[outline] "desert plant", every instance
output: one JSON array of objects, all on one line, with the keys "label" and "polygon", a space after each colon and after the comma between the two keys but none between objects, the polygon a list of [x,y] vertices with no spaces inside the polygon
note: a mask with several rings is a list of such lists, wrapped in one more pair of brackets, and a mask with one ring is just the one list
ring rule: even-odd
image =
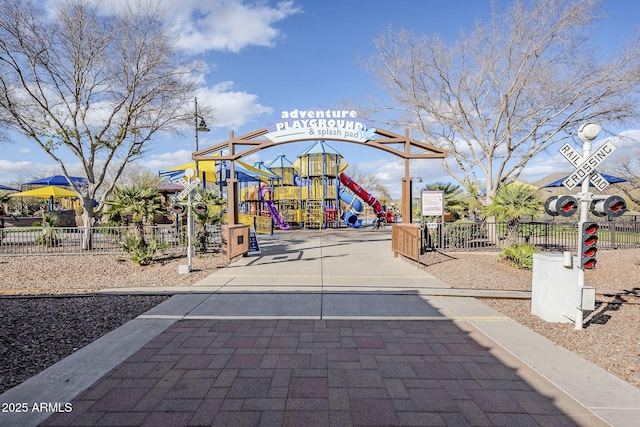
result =
[{"label": "desert plant", "polygon": [[154,256],[160,253],[168,247],[168,243],[161,242],[156,239],[151,239],[147,240],[138,238],[134,235],[129,234],[126,238],[125,241],[121,242],[121,247],[129,254],[132,261],[140,265],[148,265],[154,262]]},{"label": "desert plant", "polygon": [[524,269],[532,269],[533,261],[533,254],[540,251],[539,249],[533,245],[529,244],[519,244],[517,245],[512,245],[504,247],[499,256],[513,266]]},{"label": "desert plant", "polygon": [[518,236],[520,223],[520,219],[525,216],[531,216],[537,214],[542,209],[543,205],[535,188],[529,185],[522,183],[512,183],[500,187],[492,204],[484,208],[484,214],[488,216],[495,216],[498,221],[507,221],[507,226],[506,241],[507,245],[516,245],[518,241]]},{"label": "desert plant", "polygon": [[[214,225],[220,224],[222,221],[222,212],[224,205],[224,201],[220,196],[218,192],[212,190],[199,188],[197,191],[201,198],[201,202],[207,205],[207,212],[200,214],[194,212],[195,229],[194,244],[200,252],[206,252],[208,240],[211,234],[208,227]],[[186,236],[184,236],[185,241],[186,243]]]},{"label": "desert plant", "polygon": [[128,186],[130,187],[116,187],[108,203],[109,206],[105,214],[111,218],[121,218],[122,224],[126,226],[130,223],[135,226],[138,239],[144,239],[143,223],[152,221],[155,215],[164,213],[161,196],[154,188],[146,187]]},{"label": "desert plant", "polygon": [[43,231],[42,235],[38,236],[35,241],[38,244],[43,245],[48,247],[52,247],[60,245],[62,241],[58,231],[55,228],[58,222],[58,218],[54,215],[50,213],[45,213],[43,217],[43,223],[42,221]]},{"label": "desert plant", "polygon": [[139,264],[144,265],[150,263],[157,252],[161,250],[158,242],[153,240],[147,241],[144,232],[144,224],[150,222],[156,214],[163,213],[164,211],[160,194],[154,189],[148,187],[131,186],[127,187],[116,187],[108,203],[109,207],[105,214],[111,219],[116,218],[120,218],[125,226],[131,223],[134,227],[134,235],[128,235],[125,240],[121,245],[130,254],[133,261]]}]

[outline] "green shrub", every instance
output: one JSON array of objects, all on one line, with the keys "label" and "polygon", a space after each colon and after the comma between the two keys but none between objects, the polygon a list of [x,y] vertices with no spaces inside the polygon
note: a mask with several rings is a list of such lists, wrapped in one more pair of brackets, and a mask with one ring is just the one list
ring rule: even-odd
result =
[{"label": "green shrub", "polygon": [[155,239],[147,240],[143,239],[139,239],[132,235],[128,235],[123,243],[121,241],[121,246],[130,256],[131,260],[140,265],[148,265],[154,262],[154,256],[160,253],[168,247],[168,244],[159,241]]},{"label": "green shrub", "polygon": [[58,220],[56,216],[47,212],[43,217],[43,233],[35,239],[35,243],[38,244],[49,247],[53,247],[58,246],[62,243],[62,239],[59,233],[55,228],[57,225]]},{"label": "green shrub", "polygon": [[529,244],[518,244],[504,247],[499,256],[514,266],[523,269],[532,269],[533,261],[533,254],[540,251],[539,249],[533,245]]}]

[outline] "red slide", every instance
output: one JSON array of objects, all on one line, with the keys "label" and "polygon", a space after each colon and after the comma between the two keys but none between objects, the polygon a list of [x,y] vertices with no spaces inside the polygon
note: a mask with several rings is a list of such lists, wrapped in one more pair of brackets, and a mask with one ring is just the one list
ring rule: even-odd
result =
[{"label": "red slide", "polygon": [[341,173],[339,177],[342,184],[343,184],[355,193],[362,200],[373,208],[375,214],[379,217],[385,217],[386,221],[389,223],[393,222],[393,213],[389,211],[385,211],[383,207],[379,201],[373,196],[361,187],[345,174]]}]

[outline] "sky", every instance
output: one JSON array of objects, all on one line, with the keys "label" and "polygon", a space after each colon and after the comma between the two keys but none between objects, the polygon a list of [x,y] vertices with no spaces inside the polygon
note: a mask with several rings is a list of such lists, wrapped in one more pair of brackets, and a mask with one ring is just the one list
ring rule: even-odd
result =
[{"label": "sky", "polygon": [[[429,35],[438,35],[448,42],[454,42],[462,31],[470,31],[478,21],[489,21],[490,2],[486,0],[255,0],[160,0],[169,8],[177,36],[176,43],[183,53],[206,62],[209,69],[198,92],[198,104],[212,109],[214,117],[204,117],[211,132],[199,134],[199,149],[206,148],[228,139],[230,129],[239,135],[268,126],[277,121],[282,111],[313,109],[319,107],[338,109],[346,103],[365,102],[371,95],[380,96],[381,90],[361,64],[361,60],[375,55],[374,39],[387,30],[404,28]],[[16,136],[11,143],[0,144],[0,183],[9,185],[60,172],[53,161],[34,143]],[[400,195],[400,179],[404,173],[404,161],[384,152],[354,144],[327,141],[329,145],[341,153],[351,167],[365,173],[375,173],[391,190],[392,198]],[[639,25],[640,3],[634,0],[604,0],[608,15],[601,24],[597,41],[604,47],[618,48],[622,40],[631,38]],[[186,129],[183,136],[159,137],[150,145],[150,149],[136,167],[156,172],[190,161],[195,145],[193,130]],[[550,173],[572,169],[571,165],[554,151],[547,157],[532,160],[520,179],[534,180]],[[267,163],[283,152],[291,162],[313,143],[301,142],[270,148],[242,159],[251,164],[259,159]],[[451,180],[437,159],[412,162],[411,175],[426,182]],[[74,164],[73,157],[65,158],[67,164]]]}]

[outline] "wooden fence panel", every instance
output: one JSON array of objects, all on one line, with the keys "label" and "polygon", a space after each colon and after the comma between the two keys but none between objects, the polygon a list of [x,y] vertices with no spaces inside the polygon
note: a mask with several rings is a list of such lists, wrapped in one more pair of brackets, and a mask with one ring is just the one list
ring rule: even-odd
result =
[{"label": "wooden fence panel", "polygon": [[393,224],[392,229],[392,249],[396,258],[399,254],[416,261],[419,261],[420,253],[421,231],[419,224]]}]

